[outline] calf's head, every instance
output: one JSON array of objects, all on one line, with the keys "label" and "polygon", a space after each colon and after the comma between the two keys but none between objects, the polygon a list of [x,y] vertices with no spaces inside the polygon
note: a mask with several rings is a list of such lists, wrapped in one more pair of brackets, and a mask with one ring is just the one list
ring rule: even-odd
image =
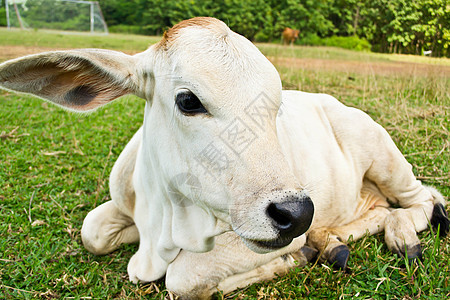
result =
[{"label": "calf's head", "polygon": [[[276,121],[281,102],[281,85],[279,75],[271,63],[245,38],[233,32],[221,21],[210,18],[195,18],[180,23],[167,31],[161,42],[142,53],[132,56],[113,51],[90,49],[50,52],[17,59],[0,65],[0,87],[33,94],[71,110],[91,111],[123,95],[131,93],[146,99],[142,141],[138,156],[134,183],[146,196],[135,201],[158,201],[164,209],[151,213],[166,214],[172,225],[169,229],[175,246],[196,251],[206,251],[212,247],[212,237],[219,232],[209,228],[216,222],[222,224],[221,230],[234,230],[253,251],[265,252],[285,246],[308,229],[313,217],[313,204],[292,173],[283,155],[277,138]],[[192,220],[186,222],[192,210],[199,216],[212,221]]]}]

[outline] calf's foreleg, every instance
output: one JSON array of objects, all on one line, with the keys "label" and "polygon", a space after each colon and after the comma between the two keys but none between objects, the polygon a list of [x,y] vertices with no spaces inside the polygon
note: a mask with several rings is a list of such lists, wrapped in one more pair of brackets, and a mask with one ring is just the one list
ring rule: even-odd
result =
[{"label": "calf's foreleg", "polygon": [[133,174],[135,167],[137,152],[141,142],[142,132],[141,128],[133,137],[120,155],[113,168],[110,177],[110,192],[112,200],[105,203],[92,210],[85,218],[81,232],[82,240],[84,245],[87,250],[95,254],[100,255],[109,253],[115,250],[123,243],[131,243],[139,241],[139,233],[133,221],[135,201],[135,195],[132,180]]},{"label": "calf's foreleg", "polygon": [[248,249],[235,232],[227,232],[217,237],[213,250],[205,253],[195,253],[182,250],[177,257],[169,266],[166,275],[166,287],[184,299],[209,299],[213,293],[221,291],[225,294],[234,290],[254,283],[272,279],[277,275],[285,275],[292,267],[303,266],[307,263],[311,248],[301,250],[305,242],[305,236],[298,237],[288,246],[279,250],[265,254],[258,254]]},{"label": "calf's foreleg", "polygon": [[387,216],[385,220],[385,241],[390,250],[397,254],[411,258],[421,257],[421,253],[420,242],[416,233],[425,230],[430,222],[440,226],[441,234],[446,235],[448,231],[449,226],[444,207],[445,203],[444,199],[441,194],[434,189],[423,185],[415,177],[412,171],[412,167],[406,160],[397,148],[385,130],[380,128],[378,132],[378,139],[377,143],[379,147],[374,155],[375,159],[366,174],[367,178],[376,184],[380,191],[387,197],[388,201],[400,207],[391,211]]},{"label": "calf's foreleg", "polygon": [[88,251],[94,254],[99,255],[107,254],[115,250],[124,243],[133,243],[139,241],[139,234],[134,222],[131,218],[120,211],[112,201],[109,201],[99,206],[89,213],[84,220],[81,232],[82,240],[85,247]]},{"label": "calf's foreleg", "polygon": [[320,228],[311,230],[307,236],[307,245],[308,245],[318,250],[321,254],[321,259],[326,260],[338,269],[345,269],[346,267],[350,252],[346,244],[345,244],[350,238],[353,240],[357,240],[367,234],[372,235],[377,233],[383,231],[384,227],[385,217],[389,214],[389,210],[385,207],[380,206],[369,210],[358,219],[350,223],[343,226],[331,228]]}]

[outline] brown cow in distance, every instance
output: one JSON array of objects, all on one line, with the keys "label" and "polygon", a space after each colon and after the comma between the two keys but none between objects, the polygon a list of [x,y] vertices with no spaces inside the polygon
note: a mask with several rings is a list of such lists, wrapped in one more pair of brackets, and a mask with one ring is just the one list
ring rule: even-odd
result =
[{"label": "brown cow in distance", "polygon": [[283,44],[290,44],[292,45],[298,37],[299,33],[299,30],[292,29],[288,27],[286,27],[283,32],[282,34],[282,38]]}]

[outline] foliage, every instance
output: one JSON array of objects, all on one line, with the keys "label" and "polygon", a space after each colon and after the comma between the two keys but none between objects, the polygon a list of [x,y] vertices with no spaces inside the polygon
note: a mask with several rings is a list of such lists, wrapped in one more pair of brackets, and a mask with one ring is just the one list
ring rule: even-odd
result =
[{"label": "foliage", "polygon": [[[328,41],[318,42],[314,41],[313,45],[326,44],[333,44],[340,47],[348,47],[348,39],[336,39],[332,36],[344,37],[355,36],[370,42],[372,51],[392,53],[400,53],[422,55],[424,51],[432,51],[432,56],[441,57],[450,57],[450,0],[265,0],[101,0],[99,2],[106,20],[112,32],[152,35],[160,35],[168,28],[182,20],[198,16],[210,16],[223,20],[235,31],[254,41],[275,42],[280,41],[281,33],[285,26],[300,30],[300,40],[309,43],[317,38],[332,38],[332,43]],[[71,30],[89,30],[89,6],[76,6],[53,0],[34,0],[23,3],[22,16],[30,27]],[[0,17],[0,26],[5,25],[6,20]],[[83,9],[87,12],[80,14],[74,12]],[[4,8],[0,8],[0,16],[4,14]],[[12,23],[17,23],[17,18],[11,18]],[[360,45],[365,49],[367,45]]]},{"label": "foliage", "polygon": [[[360,16],[360,21],[361,25],[357,30],[357,34],[368,39],[374,46],[374,50],[382,52],[422,54],[423,50],[432,50],[432,56],[450,56],[449,48],[450,44],[450,5],[447,0],[420,0],[416,1],[400,0],[374,0],[369,2],[361,9]],[[376,44],[372,41],[378,41]]]},{"label": "foliage", "polygon": [[0,2],[0,26],[7,26],[7,22],[6,17],[3,16],[6,16],[6,10],[4,6],[1,6],[1,0]]},{"label": "foliage", "polygon": [[371,47],[370,43],[366,40],[355,36],[333,36],[324,38],[320,38],[320,37],[314,34],[310,34],[299,40],[297,44],[313,46],[323,46],[338,47],[346,49],[349,49],[357,51],[370,51]]},{"label": "foliage", "polygon": [[109,26],[108,29],[110,33],[115,33],[134,34],[140,34],[140,27],[137,25],[131,25],[119,24],[117,25]]},{"label": "foliage", "polygon": [[[91,5],[86,0],[84,3],[78,2],[47,0],[29,0],[27,1],[8,1],[10,21],[12,27],[19,27],[39,29],[41,28],[62,30],[67,31],[91,31]],[[101,17],[97,10],[98,6],[93,6],[93,13],[94,21],[92,30],[103,32],[103,25],[100,21]]]},{"label": "foliage", "polygon": [[300,29],[300,37],[308,41],[314,36],[322,38],[335,36],[350,36],[355,35],[366,40],[373,46],[372,50],[381,52],[422,54],[423,50],[432,50],[432,56],[450,56],[450,5],[447,0],[419,0],[415,1],[399,0],[275,0],[264,1],[260,0],[251,1],[239,0],[134,0],[130,1],[120,0],[99,1],[109,25],[125,25],[140,26],[138,31],[133,27],[133,33],[152,34],[161,34],[164,30],[182,20],[197,16],[211,16],[223,20],[235,31],[244,35],[251,40],[264,41],[278,41],[285,26]]},{"label": "foliage", "polygon": [[[64,2],[49,0],[35,0],[17,4],[23,22],[26,22],[27,27],[36,28],[41,28],[84,31],[89,31],[90,24],[89,19],[90,18],[89,14],[90,8],[88,5],[78,6]],[[10,20],[14,25],[17,21],[13,8],[13,7],[10,3]]]}]

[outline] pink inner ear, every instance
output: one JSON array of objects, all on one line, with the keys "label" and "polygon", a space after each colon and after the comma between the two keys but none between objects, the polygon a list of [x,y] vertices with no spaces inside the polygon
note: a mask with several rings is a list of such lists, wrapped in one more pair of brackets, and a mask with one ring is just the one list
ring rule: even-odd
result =
[{"label": "pink inner ear", "polygon": [[86,85],[82,85],[77,87],[76,87],[65,94],[64,98],[66,102],[70,103],[74,106],[78,106],[82,107],[88,105],[97,97],[99,93],[96,91],[90,86]]},{"label": "pink inner ear", "polygon": [[62,73],[60,69],[56,76],[51,76],[46,80],[49,82],[41,91],[36,93],[41,96],[50,100],[59,105],[79,111],[87,111],[92,110],[130,92],[130,91],[122,86],[119,82],[114,80],[111,76],[103,74],[93,74],[89,73],[80,75],[79,72],[72,71]]}]

